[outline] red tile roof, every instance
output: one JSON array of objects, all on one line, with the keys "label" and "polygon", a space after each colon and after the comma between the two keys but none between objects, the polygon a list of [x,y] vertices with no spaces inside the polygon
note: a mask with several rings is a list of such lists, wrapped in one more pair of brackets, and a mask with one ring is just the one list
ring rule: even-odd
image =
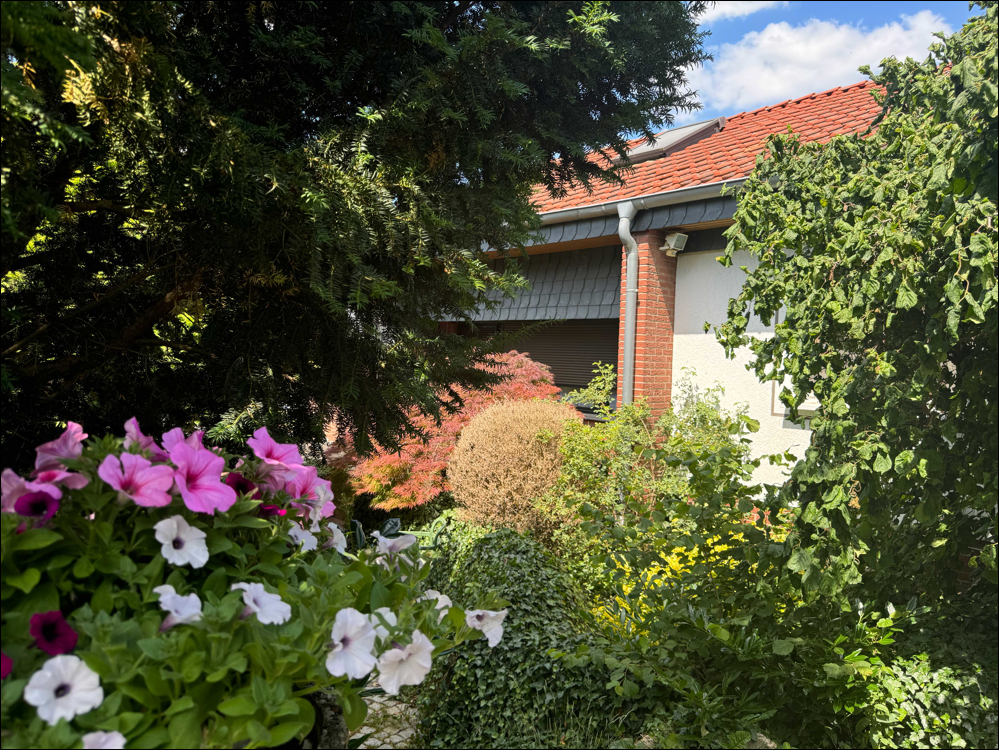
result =
[{"label": "red tile roof", "polygon": [[591,193],[582,187],[572,188],[564,198],[553,200],[543,187],[536,191],[534,201],[540,213],[588,205],[749,176],[754,166],[756,158],[769,134],[786,132],[788,125],[806,141],[827,141],[834,135],[864,131],[881,109],[872,96],[875,84],[865,81],[845,87],[836,88],[730,117],[724,129],[664,158],[654,159],[637,164],[622,185],[595,184]]}]

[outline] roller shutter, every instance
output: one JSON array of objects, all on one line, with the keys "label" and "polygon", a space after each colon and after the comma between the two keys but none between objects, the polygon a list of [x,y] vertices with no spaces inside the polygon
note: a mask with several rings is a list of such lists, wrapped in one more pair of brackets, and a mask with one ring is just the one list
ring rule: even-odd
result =
[{"label": "roller shutter", "polygon": [[[518,351],[529,353],[531,358],[548,366],[552,371],[556,385],[566,391],[584,387],[591,381],[594,361],[617,366],[618,348],[618,320],[610,320],[569,320],[551,325],[516,342],[512,347]],[[488,325],[480,325],[481,334],[487,335],[498,330],[507,332],[521,328],[527,323],[521,321]]]}]

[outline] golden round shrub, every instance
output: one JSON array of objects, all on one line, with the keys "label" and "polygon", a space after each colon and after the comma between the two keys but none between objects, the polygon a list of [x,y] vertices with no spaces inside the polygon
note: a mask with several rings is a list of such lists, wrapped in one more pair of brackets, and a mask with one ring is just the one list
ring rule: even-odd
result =
[{"label": "golden round shrub", "polygon": [[562,433],[567,420],[581,421],[581,417],[573,406],[550,401],[506,401],[490,407],[475,417],[463,430],[448,465],[448,476],[462,519],[475,524],[513,528],[519,531],[533,530],[545,524],[534,504],[555,484],[561,467],[560,444]]}]

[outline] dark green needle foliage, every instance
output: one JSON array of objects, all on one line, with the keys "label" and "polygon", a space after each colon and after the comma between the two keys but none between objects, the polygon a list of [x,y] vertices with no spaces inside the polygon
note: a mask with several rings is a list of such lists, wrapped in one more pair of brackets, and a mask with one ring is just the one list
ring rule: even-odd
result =
[{"label": "dark green needle foliage", "polygon": [[495,274],[480,251],[484,244],[505,250],[521,247],[537,221],[529,202],[534,184],[558,194],[574,183],[619,178],[587,154],[620,152],[625,138],[694,105],[682,71],[705,58],[696,20],[705,3],[423,2],[403,3],[199,2],[5,2],[3,6],[2,392],[4,464],[24,463],[34,445],[53,434],[54,422],[74,419],[98,435],[136,414],[147,432],[197,420],[218,443],[261,424],[319,446],[323,425],[335,420],[362,451],[374,441],[390,446],[409,426],[405,414],[413,406],[433,415],[457,405],[448,384],[483,385],[490,377],[474,367],[488,355],[488,344],[440,333],[439,319],[464,319],[491,289],[513,292],[523,283],[514,271]]}]

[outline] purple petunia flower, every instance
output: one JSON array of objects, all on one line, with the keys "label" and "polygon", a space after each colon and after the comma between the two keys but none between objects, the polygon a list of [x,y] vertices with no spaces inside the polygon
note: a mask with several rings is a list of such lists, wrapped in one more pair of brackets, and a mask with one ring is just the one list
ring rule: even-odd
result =
[{"label": "purple petunia flower", "polygon": [[202,449],[196,449],[184,443],[177,443],[171,450],[171,459],[177,467],[175,481],[185,504],[191,511],[214,514],[216,510],[226,512],[237,500],[236,490],[221,482],[221,473],[225,465],[225,460],[211,451]]},{"label": "purple petunia flower", "polygon": [[65,654],[72,651],[77,644],[78,635],[65,619],[60,611],[52,611],[36,614],[31,617],[29,631],[39,649],[51,655]]},{"label": "purple petunia flower", "polygon": [[256,484],[250,481],[242,474],[238,472],[232,471],[227,474],[224,482],[238,494],[241,495],[247,494],[251,496],[251,499],[257,500],[261,499],[262,495]]},{"label": "purple petunia flower", "polygon": [[35,468],[36,472],[63,469],[62,461],[79,458],[82,452],[82,443],[88,436],[82,429],[81,425],[74,422],[68,422],[67,428],[57,440],[48,442],[36,448],[36,459]]},{"label": "purple petunia flower", "polygon": [[149,460],[142,456],[124,452],[120,458],[112,454],[105,457],[98,469],[98,475],[109,485],[118,491],[119,497],[123,500],[131,500],[142,507],[162,507],[170,504],[171,498],[169,493],[174,481],[174,469],[164,464],[153,466]]},{"label": "purple petunia flower", "polygon": [[58,512],[60,506],[61,490],[53,485],[44,483],[28,482],[25,486],[29,491],[18,497],[14,504],[14,511],[21,516],[38,518],[40,523],[44,524]]},{"label": "purple petunia flower", "polygon": [[287,510],[276,505],[270,505],[268,504],[259,506],[259,514],[263,517],[284,516],[287,514]]},{"label": "purple petunia flower", "polygon": [[124,424],[125,434],[124,446],[126,449],[133,445],[138,445],[140,449],[149,451],[153,461],[159,462],[163,462],[167,461],[169,457],[167,452],[158,445],[153,437],[143,434],[139,426],[137,419],[133,417]]},{"label": "purple petunia flower", "polygon": [[12,660],[5,654],[0,653],[0,679],[6,679],[12,670],[13,664]]}]

